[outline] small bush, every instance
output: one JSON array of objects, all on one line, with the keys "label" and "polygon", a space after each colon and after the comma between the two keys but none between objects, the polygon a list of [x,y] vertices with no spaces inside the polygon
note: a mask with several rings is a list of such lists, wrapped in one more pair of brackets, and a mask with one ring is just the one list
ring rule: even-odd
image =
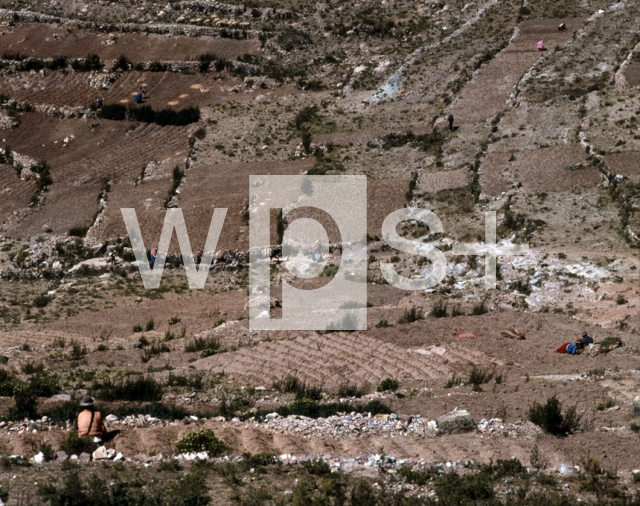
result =
[{"label": "small bush", "polygon": [[409,310],[405,310],[404,314],[398,319],[398,324],[409,324],[419,320],[425,319],[423,313],[419,311],[414,307]]},{"label": "small bush", "polygon": [[19,383],[14,386],[13,393],[15,404],[9,411],[7,418],[10,420],[19,420],[25,418],[33,419],[37,417],[37,394],[25,383]]},{"label": "small bush", "polygon": [[149,332],[150,331],[154,330],[155,326],[154,319],[152,318],[150,318],[147,322],[145,326],[145,331]]},{"label": "small bush", "polygon": [[143,363],[147,363],[153,356],[169,352],[171,351],[168,345],[164,342],[155,339],[150,346],[144,348],[143,353],[141,359]]},{"label": "small bush", "polygon": [[123,121],[126,117],[126,107],[121,104],[105,104],[99,109],[98,113],[98,117],[109,120]]},{"label": "small bush", "polygon": [[215,436],[214,432],[210,429],[205,429],[191,432],[185,436],[176,443],[176,451],[180,453],[196,452],[200,452],[204,451],[208,452],[211,457],[218,457],[224,455],[230,452],[233,449]]},{"label": "small bush", "polygon": [[51,444],[43,441],[40,445],[38,449],[38,452],[42,452],[43,456],[45,462],[49,462],[53,460],[55,455],[54,449],[53,448]]},{"label": "small bush", "polygon": [[139,324],[135,324],[133,328],[133,332],[136,333],[142,332],[143,329],[141,325]]},{"label": "small bush", "polygon": [[171,372],[167,381],[167,386],[172,387],[188,387],[195,390],[202,390],[205,386],[204,384],[203,373],[197,373],[190,376],[185,376],[175,375]]},{"label": "small bush", "polygon": [[70,358],[73,360],[80,360],[88,353],[87,349],[85,345],[81,345],[76,341],[74,340],[70,342],[72,350],[71,351]]},{"label": "small bush", "polygon": [[494,377],[494,373],[474,365],[474,366],[469,376],[468,383],[475,385],[479,385],[490,382],[493,377]]},{"label": "small bush", "polygon": [[482,300],[482,301],[474,305],[472,311],[471,315],[477,316],[485,314],[489,311],[485,300]]},{"label": "small bush", "polygon": [[547,399],[546,404],[542,405],[536,402],[529,408],[529,420],[540,427],[547,432],[559,436],[563,436],[573,433],[578,430],[581,418],[577,413],[575,406],[569,407],[563,415],[562,410],[562,405],[555,395]]},{"label": "small bush", "polygon": [[162,399],[163,387],[158,381],[151,377],[145,377],[141,375],[134,377],[127,377],[124,381],[122,380],[115,382],[109,379],[99,382],[94,382],[93,387],[98,398],[105,401],[138,401],[142,402],[149,401],[158,401]]},{"label": "small bush", "polygon": [[451,388],[454,386],[460,385],[462,383],[462,379],[457,377],[455,373],[454,373],[444,386],[444,388]]},{"label": "small bush", "polygon": [[93,438],[90,436],[79,436],[75,430],[73,430],[68,432],[67,436],[61,445],[60,449],[70,455],[79,455],[82,453],[92,453],[97,448],[97,444],[93,442]]},{"label": "small bush", "polygon": [[406,482],[418,485],[419,486],[424,486],[430,481],[433,476],[429,470],[415,470],[409,467],[403,467],[398,470],[398,474],[404,478]]},{"label": "small bush", "polygon": [[347,381],[340,383],[338,390],[338,397],[354,397],[359,398],[365,395],[369,392],[370,388],[369,384],[367,383],[360,385],[354,382]]},{"label": "small bush", "polygon": [[219,337],[213,336],[209,337],[195,337],[189,342],[185,346],[184,351],[188,353],[194,353],[209,350],[215,353],[220,350],[221,346]]},{"label": "small bush", "polygon": [[320,400],[322,397],[322,387],[309,385],[305,380],[301,380],[295,375],[290,374],[282,378],[273,382],[272,388],[282,393],[294,393],[297,400],[302,399]]},{"label": "small bush", "polygon": [[613,398],[608,398],[607,400],[596,405],[594,409],[597,411],[603,411],[613,407],[616,406],[616,402]]},{"label": "small bush", "polygon": [[437,318],[443,318],[447,317],[447,303],[442,300],[437,300],[434,304],[429,314],[430,317]]},{"label": "small bush", "polygon": [[374,326],[377,328],[386,328],[390,326],[387,319],[382,319]]},{"label": "small bush", "polygon": [[397,390],[399,387],[399,381],[395,379],[391,378],[385,378],[378,384],[377,389],[378,392],[393,391]]},{"label": "small bush", "polygon": [[33,306],[37,308],[43,308],[47,306],[51,300],[49,296],[45,293],[46,294],[41,294],[35,297],[33,301]]},{"label": "small bush", "polygon": [[303,463],[303,469],[308,473],[312,475],[323,476],[329,475],[331,472],[331,468],[329,464],[325,462],[322,458],[317,458]]},{"label": "small bush", "polygon": [[42,373],[44,370],[44,365],[41,363],[36,364],[32,361],[28,361],[21,366],[21,370],[24,374],[33,375],[31,374]]},{"label": "small bush", "polygon": [[91,54],[84,59],[76,60],[72,61],[71,66],[75,71],[84,72],[90,71],[101,70],[104,66],[104,65],[99,56],[95,54]]},{"label": "small bush", "polygon": [[133,66],[132,62],[124,55],[120,55],[116,62],[112,68],[112,71],[120,70],[125,71],[127,71],[134,67]]}]

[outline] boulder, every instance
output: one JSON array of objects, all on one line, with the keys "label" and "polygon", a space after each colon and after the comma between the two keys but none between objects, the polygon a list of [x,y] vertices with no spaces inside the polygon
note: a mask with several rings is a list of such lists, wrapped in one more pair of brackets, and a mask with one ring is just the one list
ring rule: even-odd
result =
[{"label": "boulder", "polygon": [[634,416],[640,416],[640,395],[634,398],[633,403],[632,411]]},{"label": "boulder", "polygon": [[57,451],[54,456],[54,460],[57,461],[61,462],[66,460],[69,458],[66,452],[64,451]]},{"label": "boulder", "polygon": [[445,415],[444,415],[436,420],[437,424],[437,428],[441,431],[451,432],[454,431],[471,431],[477,428],[472,416],[465,410],[455,410]]},{"label": "boulder", "polygon": [[78,457],[78,461],[79,459],[82,463],[83,462],[87,463],[91,461],[91,456],[89,453],[83,452]]},{"label": "boulder", "polygon": [[61,401],[66,402],[71,401],[71,396],[66,394],[57,394],[53,396],[52,395],[52,400]]},{"label": "boulder", "polygon": [[99,460],[110,459],[114,457],[117,452],[113,449],[108,449],[104,446],[100,446],[93,452],[92,456],[94,460]]}]

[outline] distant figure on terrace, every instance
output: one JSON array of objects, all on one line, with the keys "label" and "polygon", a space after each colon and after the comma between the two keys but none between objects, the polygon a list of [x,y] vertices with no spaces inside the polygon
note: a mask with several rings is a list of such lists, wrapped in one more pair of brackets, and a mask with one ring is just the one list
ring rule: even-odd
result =
[{"label": "distant figure on terrace", "polygon": [[566,25],[565,23],[561,23],[560,25],[559,23],[558,30],[561,31],[566,31],[567,29]]},{"label": "distant figure on terrace", "polygon": [[142,101],[143,97],[142,93],[137,93],[135,96],[134,100],[136,104],[140,104]]},{"label": "distant figure on terrace", "polygon": [[101,108],[103,105],[105,99],[104,98],[101,98],[97,99],[97,104],[98,108]]},{"label": "distant figure on terrace", "polygon": [[81,399],[80,406],[82,408],[77,417],[78,436],[94,436],[99,438],[103,438],[107,434],[107,430],[100,412],[95,410],[94,404],[95,400],[94,398],[88,395],[84,395]]},{"label": "distant figure on terrace", "polygon": [[314,262],[318,262],[322,260],[323,256],[322,257],[321,245],[319,241],[316,241],[314,244],[312,254],[312,258]]},{"label": "distant figure on terrace", "polygon": [[449,130],[452,131],[453,131],[453,128],[454,118],[452,114],[449,114],[447,120],[448,118]]},{"label": "distant figure on terrace", "polygon": [[154,247],[150,250],[151,258],[151,266],[154,266],[157,254],[158,249]]},{"label": "distant figure on terrace", "polygon": [[581,339],[584,346],[586,346],[590,344],[593,344],[594,341],[592,337],[588,335],[587,331],[583,329],[582,333],[582,337]]},{"label": "distant figure on terrace", "polygon": [[200,265],[202,260],[203,252],[202,250],[198,250],[196,253],[195,257],[195,261],[196,265]]},{"label": "distant figure on terrace", "polygon": [[545,51],[546,49],[544,42],[545,41],[539,40],[537,44],[537,49],[540,51]]}]

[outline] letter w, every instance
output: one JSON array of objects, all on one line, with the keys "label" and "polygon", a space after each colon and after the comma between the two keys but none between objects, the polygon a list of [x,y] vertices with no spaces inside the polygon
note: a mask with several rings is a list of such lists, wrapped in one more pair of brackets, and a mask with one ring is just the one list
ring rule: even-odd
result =
[{"label": "letter w", "polygon": [[181,209],[167,209],[154,266],[150,268],[135,209],[131,208],[120,208],[136,259],[145,289],[159,289],[164,267],[174,228],[175,229],[190,289],[203,289],[205,285],[227,211],[227,208],[215,209],[210,225],[200,265],[196,267],[186,226]]}]

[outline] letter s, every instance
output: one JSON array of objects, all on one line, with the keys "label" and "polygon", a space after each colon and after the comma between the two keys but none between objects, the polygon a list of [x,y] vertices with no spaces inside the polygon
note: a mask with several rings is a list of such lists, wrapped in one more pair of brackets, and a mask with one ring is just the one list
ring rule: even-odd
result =
[{"label": "letter s", "polygon": [[409,220],[419,220],[428,226],[431,233],[443,233],[443,227],[440,219],[431,211],[418,208],[406,208],[392,212],[386,217],[382,226],[382,235],[385,242],[393,248],[408,253],[425,257],[433,263],[433,272],[425,278],[411,279],[398,275],[392,263],[380,263],[380,269],[385,280],[392,286],[405,290],[423,290],[433,287],[443,280],[446,274],[447,261],[444,254],[434,246],[403,238],[397,234],[396,228],[399,223]]}]

